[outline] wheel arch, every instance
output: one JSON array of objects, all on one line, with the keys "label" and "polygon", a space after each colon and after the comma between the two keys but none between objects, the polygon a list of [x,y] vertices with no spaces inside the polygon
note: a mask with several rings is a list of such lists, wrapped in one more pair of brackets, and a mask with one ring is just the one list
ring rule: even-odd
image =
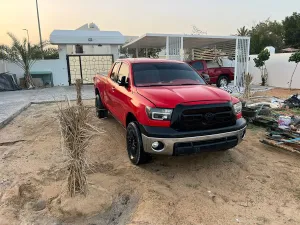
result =
[{"label": "wheel arch", "polygon": [[218,79],[222,76],[224,76],[228,78],[229,79],[230,79],[229,74],[225,73],[222,73],[220,74]]},{"label": "wheel arch", "polygon": [[100,92],[98,88],[96,86],[95,91],[95,95],[99,94],[100,96]]},{"label": "wheel arch", "polygon": [[128,112],[126,116],[126,125],[125,123],[126,127],[127,127],[129,123],[134,121],[138,121],[136,117],[132,112]]}]

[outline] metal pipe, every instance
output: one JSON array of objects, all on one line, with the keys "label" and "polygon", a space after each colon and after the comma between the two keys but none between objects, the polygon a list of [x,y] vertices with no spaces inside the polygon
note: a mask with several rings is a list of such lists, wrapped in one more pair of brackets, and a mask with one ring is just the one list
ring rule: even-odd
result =
[{"label": "metal pipe", "polygon": [[166,39],[166,59],[169,59],[169,36],[167,36]]},{"label": "metal pipe", "polygon": [[237,62],[238,58],[238,53],[239,49],[238,46],[239,40],[240,39],[236,38],[235,53],[235,60],[234,75],[234,83],[235,87],[238,83],[237,84],[237,79],[238,73],[237,75],[238,71],[238,60]]}]

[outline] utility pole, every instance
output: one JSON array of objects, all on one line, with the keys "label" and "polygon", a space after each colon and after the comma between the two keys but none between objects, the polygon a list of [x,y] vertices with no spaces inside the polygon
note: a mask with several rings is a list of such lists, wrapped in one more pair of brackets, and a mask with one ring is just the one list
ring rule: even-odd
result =
[{"label": "utility pole", "polygon": [[[38,24],[39,32],[40,42],[41,50],[43,53],[43,47],[42,40],[41,31],[40,24],[39,13],[38,4],[38,0],[36,0],[36,4],[37,14]],[[44,57],[42,54],[42,59],[44,59]]]}]

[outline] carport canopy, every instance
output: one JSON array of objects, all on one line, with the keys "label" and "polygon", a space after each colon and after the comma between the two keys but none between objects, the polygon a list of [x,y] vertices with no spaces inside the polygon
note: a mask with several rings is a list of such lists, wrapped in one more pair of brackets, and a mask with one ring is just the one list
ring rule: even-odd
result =
[{"label": "carport canopy", "polygon": [[147,55],[147,49],[152,48],[156,48],[165,49],[166,55],[165,54],[166,59],[172,59],[184,61],[185,59],[185,50],[190,50],[192,53],[192,59],[195,59],[195,53],[198,54],[199,50],[203,49],[203,55],[207,55],[207,49],[213,49],[222,51],[233,56],[232,58],[235,60],[235,76],[234,83],[241,88],[244,84],[243,80],[244,74],[248,73],[248,62],[250,46],[250,37],[232,36],[221,36],[199,35],[171,34],[166,34],[146,33],[138,38],[124,45],[123,48],[132,49],[136,49],[136,55],[138,58],[138,49],[146,49],[146,57]]},{"label": "carport canopy", "polygon": [[150,33],[146,33],[138,38],[124,45],[123,48],[135,49],[136,48],[165,48],[167,44],[167,40],[168,38],[177,37],[182,38],[183,46],[180,47],[185,48],[198,48],[205,47],[219,43],[231,41],[235,42],[238,38],[244,38],[248,39],[248,37],[226,36],[219,36],[197,35],[192,35],[170,34],[162,34]]}]

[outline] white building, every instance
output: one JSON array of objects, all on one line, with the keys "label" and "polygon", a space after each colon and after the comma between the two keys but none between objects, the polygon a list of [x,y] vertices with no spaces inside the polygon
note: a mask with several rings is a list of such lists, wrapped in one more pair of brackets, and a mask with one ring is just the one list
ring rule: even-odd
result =
[{"label": "white building", "polygon": [[[117,47],[120,43],[120,41],[117,42],[115,46],[112,46],[113,43],[105,44],[96,44],[100,42],[99,36],[106,36],[107,39],[111,38],[115,39],[117,35],[121,32],[109,31],[101,31],[97,25],[93,23],[88,23],[81,26],[72,32],[71,30],[55,30],[51,33],[50,38],[50,43],[56,44],[55,36],[65,35],[74,40],[74,35],[77,36],[76,43],[71,43],[66,45],[67,49],[67,55],[78,54],[114,54],[117,59],[116,51]],[[86,40],[82,39],[87,36],[89,36],[88,40]],[[87,44],[82,44],[87,42]],[[100,41],[103,42],[103,39]]]},{"label": "white building", "polygon": [[[31,73],[44,80],[46,73],[49,78],[44,82],[44,85],[50,83],[51,86],[64,86],[74,84],[76,79],[81,79],[83,83],[92,83],[95,74],[106,74],[115,60],[119,58],[119,46],[125,44],[125,37],[118,31],[100,31],[98,27],[95,24],[92,23],[81,26],[76,30],[54,30],[50,35],[50,43],[54,45],[58,45],[59,59],[43,60],[37,60],[31,69]],[[15,64],[6,62],[0,62],[0,72],[10,72],[16,75],[18,80],[20,78],[24,78],[24,71]]]}]

